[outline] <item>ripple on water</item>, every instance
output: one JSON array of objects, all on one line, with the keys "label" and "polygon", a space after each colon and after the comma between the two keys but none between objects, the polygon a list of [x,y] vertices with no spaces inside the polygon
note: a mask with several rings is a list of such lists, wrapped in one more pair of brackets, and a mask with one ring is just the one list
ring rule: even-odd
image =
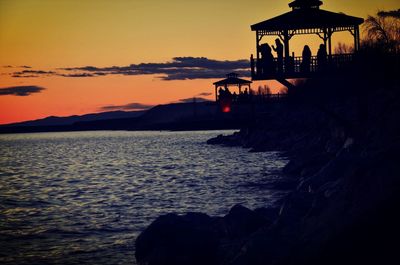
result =
[{"label": "ripple on water", "polygon": [[273,204],[282,194],[256,184],[262,182],[269,184],[286,162],[277,152],[265,153],[250,153],[241,148],[228,148],[205,145],[206,140],[223,132],[82,132],[0,135],[0,263],[7,264],[53,263],[58,264],[94,263],[99,264],[132,264],[134,260],[134,241],[140,231],[159,215],[170,212],[183,213],[189,211],[199,211],[214,215],[225,215],[232,205],[239,203],[251,208]]}]

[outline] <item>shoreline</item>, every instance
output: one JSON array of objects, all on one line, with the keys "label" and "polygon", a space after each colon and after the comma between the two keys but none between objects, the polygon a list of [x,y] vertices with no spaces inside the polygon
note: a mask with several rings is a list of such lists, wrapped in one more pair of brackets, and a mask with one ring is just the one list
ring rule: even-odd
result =
[{"label": "shoreline", "polygon": [[6,133],[0,132],[0,135],[21,134],[26,134],[47,133],[64,133],[85,132],[188,132],[211,131],[209,132],[216,131],[229,131],[240,130],[240,128],[231,128],[223,129],[225,128],[221,129],[193,129],[179,130],[159,129],[153,129],[133,130],[108,130],[104,129],[88,130],[75,130],[71,131],[67,130],[53,131],[47,131],[27,132],[14,132]]},{"label": "shoreline", "polygon": [[[345,97],[336,91],[339,84],[344,91],[356,81],[343,84],[335,80],[327,90],[323,102],[318,102],[324,109],[314,104],[305,96],[298,96],[296,101],[276,110],[276,115],[261,118],[251,127],[229,136],[219,136],[207,143],[250,148],[254,151],[283,151],[290,161],[283,170],[284,175],[293,179],[292,191],[283,199],[279,209],[251,210],[235,205],[225,217],[209,217],[201,214],[178,216],[169,215],[158,217],[139,237],[136,242],[138,264],[275,264],[356,264],[359,260],[364,264],[378,264],[396,257],[396,252],[392,250],[388,238],[396,238],[400,231],[395,223],[398,219],[392,209],[400,200],[398,194],[400,184],[398,178],[399,169],[394,158],[400,150],[399,127],[396,123],[400,111],[396,104],[400,96],[395,84],[391,87],[376,87],[365,85],[366,91],[361,99],[356,93]],[[377,231],[391,231],[392,235],[382,234]],[[164,231],[174,231],[166,235]],[[364,253],[367,248],[372,250]],[[199,259],[200,254],[205,258]]]}]

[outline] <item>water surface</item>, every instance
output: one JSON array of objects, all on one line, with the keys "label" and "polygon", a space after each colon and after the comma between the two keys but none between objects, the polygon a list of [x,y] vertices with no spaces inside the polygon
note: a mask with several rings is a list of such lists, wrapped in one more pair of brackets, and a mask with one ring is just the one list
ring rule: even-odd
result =
[{"label": "water surface", "polygon": [[276,173],[286,162],[277,152],[263,153],[249,153],[247,149],[212,146],[205,144],[206,140],[221,133],[228,134],[233,131],[175,132],[143,132],[104,131],[98,132],[37,133],[0,135],[0,264],[134,264],[134,242],[137,235],[159,215],[171,212],[182,213],[190,211],[199,211],[214,215],[225,215],[234,204],[240,203],[251,208],[271,205],[281,194],[261,187],[255,184],[276,178]]}]

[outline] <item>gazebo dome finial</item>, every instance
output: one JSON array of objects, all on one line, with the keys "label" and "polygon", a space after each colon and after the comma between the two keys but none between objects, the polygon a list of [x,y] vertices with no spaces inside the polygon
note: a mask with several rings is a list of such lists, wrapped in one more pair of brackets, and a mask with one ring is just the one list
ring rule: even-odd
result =
[{"label": "gazebo dome finial", "polygon": [[227,78],[237,78],[239,75],[236,73],[233,72],[231,73],[226,74]]},{"label": "gazebo dome finial", "polygon": [[312,8],[319,9],[319,5],[320,6],[323,4],[322,1],[318,0],[296,0],[292,2],[289,5],[293,10],[298,9]]}]

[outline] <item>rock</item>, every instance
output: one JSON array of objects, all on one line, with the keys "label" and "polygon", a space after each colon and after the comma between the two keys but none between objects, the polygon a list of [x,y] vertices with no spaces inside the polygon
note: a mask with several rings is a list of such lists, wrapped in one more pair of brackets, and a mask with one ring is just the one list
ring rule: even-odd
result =
[{"label": "rock", "polygon": [[[207,264],[218,264],[218,259],[225,256],[227,252],[240,248],[239,242],[249,236],[260,228],[271,224],[277,215],[277,210],[260,209],[253,211],[241,205],[235,205],[225,217],[212,218],[205,214],[197,213],[191,213],[181,216],[174,214],[169,214],[161,216],[154,221],[136,240],[136,252],[135,254],[138,264],[154,265]],[[221,249],[224,249],[223,253],[221,254]],[[230,242],[226,246],[226,242]]]},{"label": "rock", "polygon": [[282,177],[274,182],[272,185],[272,189],[275,190],[292,190],[298,185],[298,181],[296,179],[287,177]]},{"label": "rock", "polygon": [[256,231],[261,227],[267,224],[269,224],[268,220],[258,213],[238,204],[231,208],[230,212],[223,218],[223,221],[225,226],[225,230],[229,238],[242,238],[247,236]]},{"label": "rock", "polygon": [[148,228],[140,234],[136,241],[136,252],[135,254],[138,264],[155,265],[184,265],[191,264],[196,265],[211,264],[216,264],[218,243],[217,233],[212,228],[213,219],[206,214],[196,213],[189,213],[183,216],[173,214],[169,214],[161,216],[154,221]]},{"label": "rock", "polygon": [[254,210],[254,212],[261,216],[271,224],[276,220],[279,214],[279,208],[267,208],[261,207],[263,208],[258,208]]},{"label": "rock", "polygon": [[305,154],[301,154],[297,157],[296,158],[291,160],[283,169],[284,173],[291,175],[295,175],[296,176],[309,174],[313,173],[323,166],[325,164],[331,159],[331,155],[327,154],[320,153],[313,155]]},{"label": "rock", "polygon": [[207,144],[215,145],[232,146],[243,146],[244,144],[244,133],[239,132],[235,132],[231,135],[226,135],[226,136],[221,134],[216,137],[207,140]]},{"label": "rock", "polygon": [[288,224],[300,219],[304,217],[309,212],[313,205],[314,197],[311,193],[303,191],[295,191],[287,195],[279,213],[280,217],[280,221]]},{"label": "rock", "polygon": [[215,145],[219,144],[223,144],[225,139],[226,139],[226,136],[224,136],[221,134],[216,137],[212,138],[208,140],[207,139],[207,144]]},{"label": "rock", "polygon": [[[252,211],[240,205],[235,205],[225,217],[214,218],[199,214],[189,214],[184,216],[168,215],[159,218],[138,238],[136,255],[140,264],[228,264],[232,265],[293,264],[389,264],[398,259],[397,245],[392,243],[400,236],[398,209],[400,201],[400,164],[397,157],[400,151],[400,124],[398,120],[400,113],[398,81],[394,91],[374,89],[381,83],[358,85],[359,80],[352,78],[341,81],[331,82],[315,79],[315,87],[307,96],[323,91],[323,102],[312,101],[303,95],[304,102],[297,105],[288,105],[270,112],[268,116],[260,116],[258,122],[248,129],[230,136],[219,136],[210,140],[208,144],[241,145],[254,151],[267,150],[283,150],[290,161],[283,171],[290,179],[275,183],[274,189],[290,189],[298,182],[297,188],[280,199],[280,210],[262,208]],[[360,90],[351,95],[352,84],[356,85]],[[325,89],[328,83],[332,89]]]}]

